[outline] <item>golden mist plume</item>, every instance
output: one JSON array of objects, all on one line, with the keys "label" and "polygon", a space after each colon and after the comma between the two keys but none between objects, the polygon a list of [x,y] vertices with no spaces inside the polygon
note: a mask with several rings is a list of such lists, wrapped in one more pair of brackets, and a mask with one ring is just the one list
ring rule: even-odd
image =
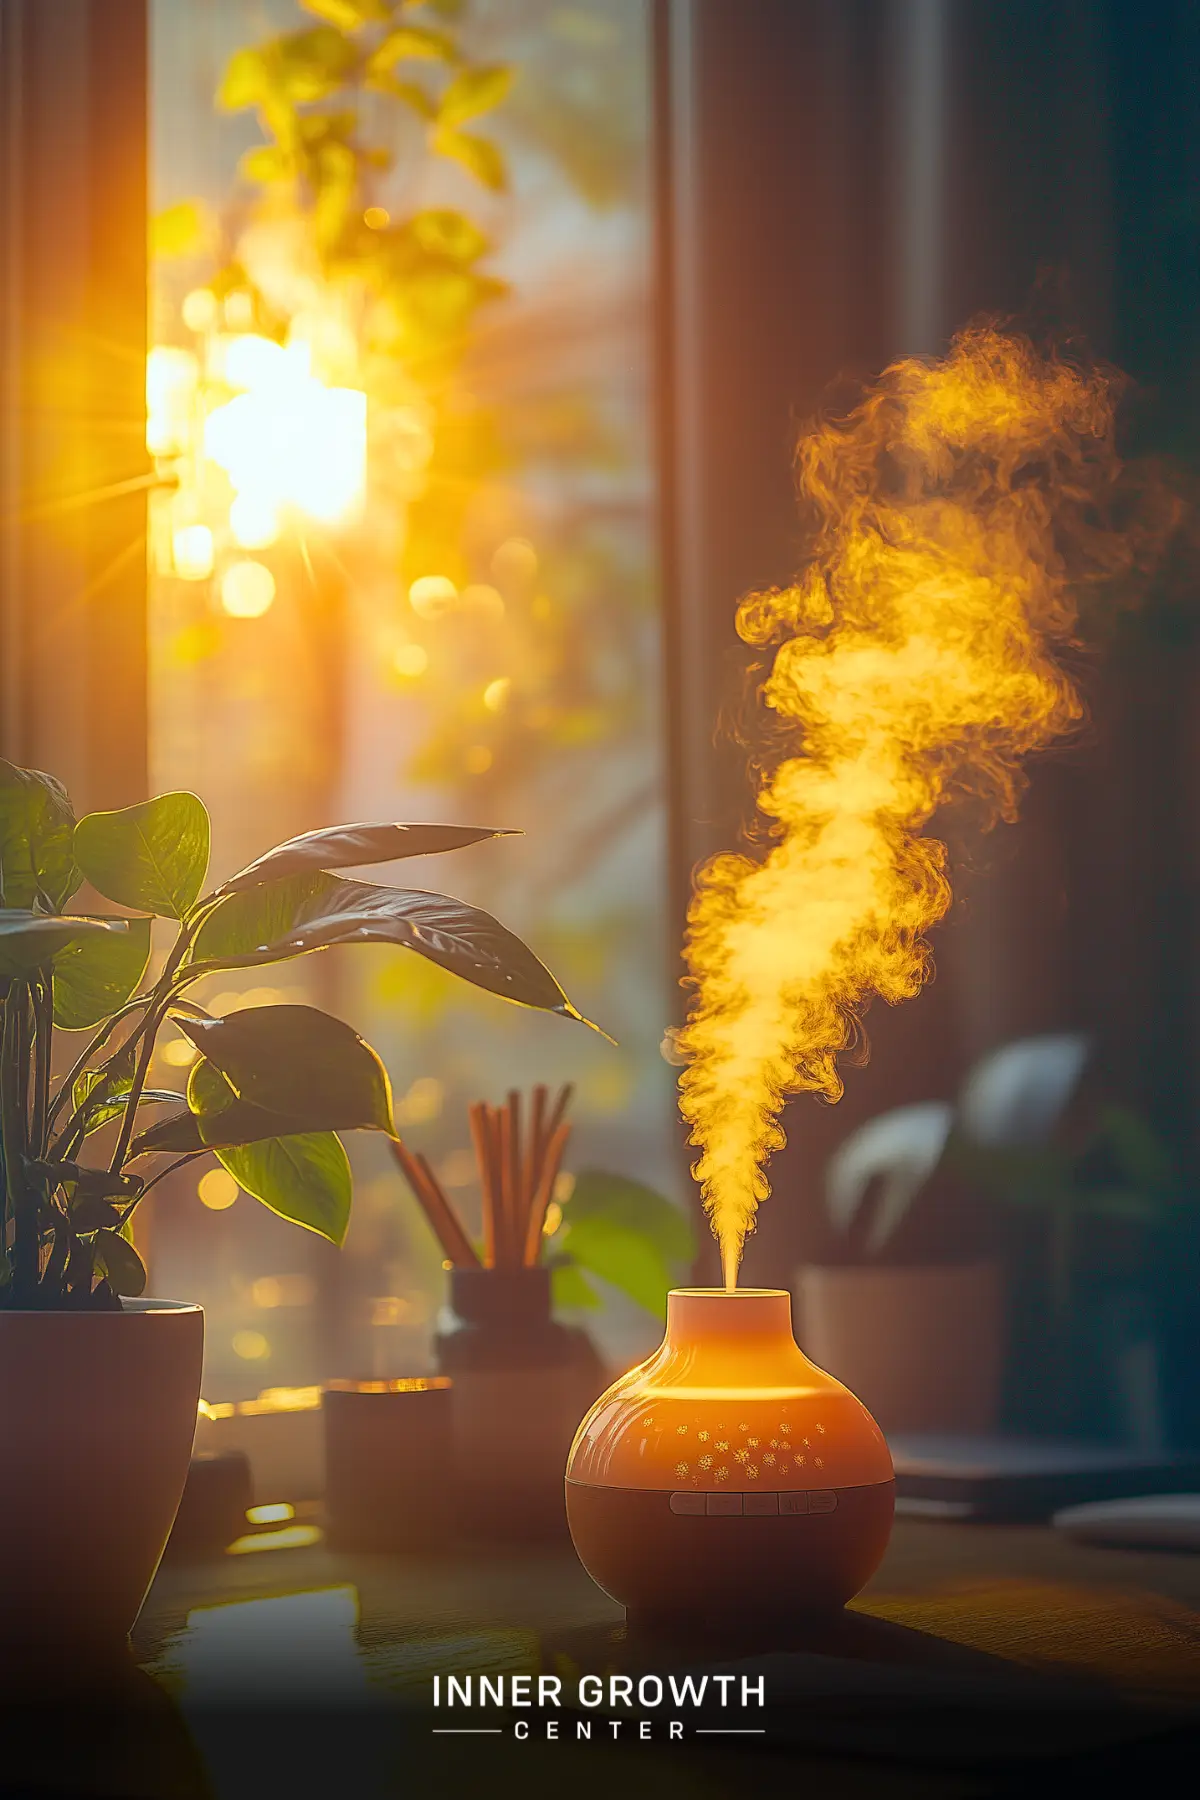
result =
[{"label": "golden mist plume", "polygon": [[810,563],[792,587],[748,596],[737,611],[740,637],[766,652],[757,802],[774,843],[763,857],[721,853],[697,872],[685,946],[693,1003],[677,1044],[685,1059],[680,1102],[728,1286],[735,1285],[744,1239],[769,1188],[764,1163],[785,1142],[779,1116],[786,1095],[809,1089],[833,1101],[843,1092],[836,1056],[858,1032],[857,1015],[874,995],[894,1004],[917,993],[931,970],[926,934],[950,906],[946,846],[921,832],[941,802],[967,793],[985,801],[991,815],[1014,819],[1023,783],[1021,761],[1069,732],[1082,719],[1082,701],[1060,655],[1073,644],[1084,591],[1144,569],[1151,540],[1160,545],[1175,515],[1162,505],[1153,521],[1130,514],[1112,427],[1118,376],[1038,352],[1027,339],[984,323],[961,332],[942,361],[902,360],[888,369],[847,419],[818,425],[798,445],[798,488],[815,519]]}]

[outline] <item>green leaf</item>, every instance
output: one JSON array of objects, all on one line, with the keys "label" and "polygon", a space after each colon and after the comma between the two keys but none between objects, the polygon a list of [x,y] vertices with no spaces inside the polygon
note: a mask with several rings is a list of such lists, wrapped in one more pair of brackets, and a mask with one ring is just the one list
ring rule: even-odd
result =
[{"label": "green leaf", "polygon": [[434,133],[433,144],[436,151],[458,162],[483,185],[494,192],[505,192],[508,186],[507,169],[503,156],[497,147],[489,141],[439,123]]},{"label": "green leaf", "polygon": [[55,958],[53,980],[54,1022],[60,1029],[75,1030],[91,1028],[120,1008],[135,992],[149,959],[151,944],[151,921],[147,918],[120,922],[125,929],[100,936],[90,936],[67,945]]},{"label": "green leaf", "polygon": [[50,916],[27,909],[0,909],[0,978],[27,979],[39,968],[50,963],[69,945],[90,937],[121,933],[126,922],[110,922],[93,919]]},{"label": "green leaf", "polygon": [[59,1186],[70,1186],[77,1197],[81,1196],[97,1200],[120,1198],[127,1202],[140,1196],[144,1185],[142,1177],[79,1164],[69,1159],[55,1160],[26,1159],[25,1166],[28,1174],[35,1179],[46,1183],[51,1190]]},{"label": "green leaf", "polygon": [[75,1111],[82,1107],[100,1087],[110,1088],[112,1081],[110,1073],[102,1069],[85,1069],[76,1079],[72,1092],[72,1107]]},{"label": "green leaf", "polygon": [[382,0],[300,0],[302,8],[343,31],[353,33],[367,24],[380,22],[388,18],[389,10]]},{"label": "green leaf", "polygon": [[339,1138],[332,1132],[316,1132],[270,1139],[247,1146],[217,1150],[218,1159],[244,1189],[280,1216],[313,1231],[340,1247],[346,1234],[352,1201],[352,1178],[348,1158]]},{"label": "green leaf", "polygon": [[628,1176],[595,1169],[586,1169],[579,1173],[564,1212],[564,1222],[574,1233],[583,1222],[598,1219],[632,1230],[652,1245],[665,1261],[679,1265],[690,1264],[697,1252],[696,1235],[690,1215],[659,1192]]},{"label": "green leaf", "polygon": [[[72,1099],[73,1110],[77,1111],[86,1106],[86,1110],[82,1113],[85,1135],[89,1135],[124,1112],[132,1089],[132,1073],[114,1075],[101,1070],[87,1070],[79,1077],[73,1090]],[[144,1088],[138,1105],[159,1104],[173,1104],[186,1108],[186,1095],[171,1090]]]},{"label": "green leaf", "polygon": [[290,878],[229,896],[211,911],[197,934],[191,957],[192,966],[256,966],[342,943],[381,943],[409,949],[477,986],[517,1003],[581,1019],[549,971],[519,939],[490,915],[453,898],[424,891],[393,888],[318,873]]},{"label": "green leaf", "polygon": [[210,843],[209,817],[201,800],[190,792],[173,792],[116,811],[89,813],[74,829],[74,853],[80,868],[98,891],[119,904],[156,915],[183,919],[198,899],[207,869]]},{"label": "green leaf", "polygon": [[553,1242],[555,1256],[562,1254],[582,1270],[611,1284],[657,1317],[665,1315],[666,1295],[695,1253],[695,1235],[688,1216],[659,1193],[629,1178],[590,1169],[580,1174]]},{"label": "green leaf", "polygon": [[442,95],[438,116],[441,125],[454,127],[493,109],[503,101],[513,85],[515,71],[510,65],[492,65],[462,70],[453,80]]},{"label": "green leaf", "polygon": [[235,1096],[269,1112],[305,1118],[314,1129],[375,1129],[395,1136],[389,1079],[379,1056],[350,1026],[316,1009],[296,1004],[250,1008],[210,1021],[179,1020],[179,1027],[224,1077]]},{"label": "green leaf", "polygon": [[146,1269],[132,1243],[117,1230],[108,1228],[96,1230],[92,1243],[94,1260],[97,1267],[107,1278],[115,1293],[125,1296],[135,1297],[144,1293],[146,1282]]},{"label": "green leaf", "polygon": [[59,912],[83,880],[72,853],[72,835],[76,824],[68,793],[54,777],[0,759],[0,906],[12,909],[31,908],[40,894],[51,911]]},{"label": "green leaf", "polygon": [[315,830],[291,839],[260,856],[230,879],[218,890],[221,895],[242,891],[281,878],[317,871],[394,861],[427,854],[439,854],[502,835],[519,835],[499,829],[436,825],[374,824],[362,823]]},{"label": "green leaf", "polygon": [[568,1260],[551,1267],[551,1300],[553,1310],[595,1310],[601,1306],[601,1300],[580,1269]]},{"label": "green leaf", "polygon": [[223,1077],[202,1058],[194,1067],[189,1081],[188,1102],[180,1111],[155,1122],[136,1136],[131,1147],[131,1158],[150,1153],[195,1154],[207,1150],[248,1144],[279,1136],[302,1135],[313,1128],[313,1119],[290,1118],[263,1110],[237,1098]]},{"label": "green leaf", "polygon": [[371,81],[391,72],[399,61],[412,59],[454,61],[457,53],[453,41],[446,33],[427,27],[403,26],[388,33],[367,60],[366,75]]},{"label": "green leaf", "polygon": [[69,1203],[70,1222],[77,1233],[85,1233],[103,1227],[119,1227],[122,1209],[115,1200],[96,1194],[72,1193]]}]

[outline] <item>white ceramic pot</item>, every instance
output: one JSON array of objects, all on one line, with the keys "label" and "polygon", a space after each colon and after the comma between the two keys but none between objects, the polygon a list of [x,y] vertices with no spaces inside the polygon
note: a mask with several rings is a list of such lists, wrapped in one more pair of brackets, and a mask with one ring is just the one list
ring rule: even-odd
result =
[{"label": "white ceramic pot", "polygon": [[993,1263],[921,1267],[855,1266],[806,1266],[797,1273],[798,1340],[811,1359],[846,1385],[867,1407],[885,1431],[984,1434],[996,1429],[999,1417],[1004,1341],[1004,1293],[1002,1271]]},{"label": "white ceramic pot", "polygon": [[183,1492],[195,1433],[203,1354],[203,1312],[196,1305],[146,1299],[125,1301],[122,1312],[74,1313],[0,1311],[0,1537],[4,1565],[0,1588],[0,1647],[5,1657],[121,1644],[131,1629],[158,1566]]}]

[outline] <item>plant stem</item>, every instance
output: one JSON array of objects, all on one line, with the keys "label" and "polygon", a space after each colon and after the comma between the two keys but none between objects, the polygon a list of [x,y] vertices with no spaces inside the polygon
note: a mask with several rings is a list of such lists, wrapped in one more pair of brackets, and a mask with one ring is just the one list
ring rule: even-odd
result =
[{"label": "plant stem", "polygon": [[59,1214],[54,1221],[52,1246],[43,1277],[43,1283],[52,1295],[58,1294],[62,1288],[73,1235],[69,1220],[65,1214]]},{"label": "plant stem", "polygon": [[[144,1009],[144,1015],[137,1028],[121,1047],[121,1052],[133,1046],[147,1029],[153,1015],[158,1014],[153,1027],[156,1031],[168,1009],[161,1004],[165,995],[173,1005],[179,996],[173,991],[179,965],[201,924],[219,902],[212,896],[200,901],[182,926],[158,981],[150,992],[134,996],[102,1023],[64,1078],[50,1107],[47,1122],[47,1132],[53,1127],[64,1106],[73,1096],[75,1084],[94,1056],[105,1045],[119,1021],[140,1008]],[[77,1108],[68,1123],[67,1132],[77,1125],[79,1113]],[[193,979],[189,971],[184,979]]]},{"label": "plant stem", "polygon": [[140,1036],[142,1040],[131,1088],[120,1124],[117,1141],[110,1163],[110,1172],[117,1173],[121,1171],[132,1138],[138,1107],[153,1055],[158,1031],[168,1012],[172,1000],[171,987],[180,963],[205,912],[205,903],[201,904],[188,920],[184,921],[153,992],[153,998],[131,1041]]},{"label": "plant stem", "polygon": [[50,1105],[47,1120],[47,1133],[52,1129],[64,1105],[73,1094],[75,1083],[97,1051],[102,1048],[119,1022],[139,1007],[147,1007],[153,998],[153,994],[136,996],[105,1020],[61,1082],[57,1093]]},{"label": "plant stem", "polygon": [[14,1225],[13,1260],[13,1295],[17,1306],[31,1306],[36,1292],[38,1273],[38,1225],[36,1192],[31,1192],[24,1168],[27,1118],[22,1098],[28,1071],[22,1068],[23,1025],[29,995],[25,983],[12,983],[4,1007],[3,1049],[0,1055],[0,1126],[4,1139],[7,1212]]},{"label": "plant stem", "polygon": [[36,1157],[44,1157],[48,1138],[48,1109],[51,1075],[53,1040],[53,999],[52,972],[44,970],[37,985],[34,1007],[34,1079],[33,1112],[30,1139]]}]

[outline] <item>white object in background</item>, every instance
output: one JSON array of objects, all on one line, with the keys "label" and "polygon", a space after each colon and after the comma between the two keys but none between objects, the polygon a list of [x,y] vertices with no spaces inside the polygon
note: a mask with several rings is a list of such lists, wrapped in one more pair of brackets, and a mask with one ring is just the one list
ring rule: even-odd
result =
[{"label": "white object in background", "polygon": [[939,1163],[953,1124],[953,1107],[944,1101],[915,1103],[888,1111],[856,1130],[831,1157],[826,1167],[825,1188],[827,1209],[833,1224],[842,1231],[849,1230],[873,1182],[880,1182],[879,1200],[865,1246],[869,1252],[879,1251],[895,1231],[912,1202]]},{"label": "white object in background", "polygon": [[1166,1494],[1090,1503],[1064,1509],[1053,1515],[1053,1525],[1075,1541],[1109,1547],[1200,1552],[1200,1494]]},{"label": "white object in background", "polygon": [[962,1134],[980,1145],[996,1148],[1016,1148],[1037,1146],[1049,1138],[1075,1092],[1091,1051],[1091,1039],[1079,1033],[1038,1036],[1006,1044],[976,1063],[964,1082],[957,1113]]}]

